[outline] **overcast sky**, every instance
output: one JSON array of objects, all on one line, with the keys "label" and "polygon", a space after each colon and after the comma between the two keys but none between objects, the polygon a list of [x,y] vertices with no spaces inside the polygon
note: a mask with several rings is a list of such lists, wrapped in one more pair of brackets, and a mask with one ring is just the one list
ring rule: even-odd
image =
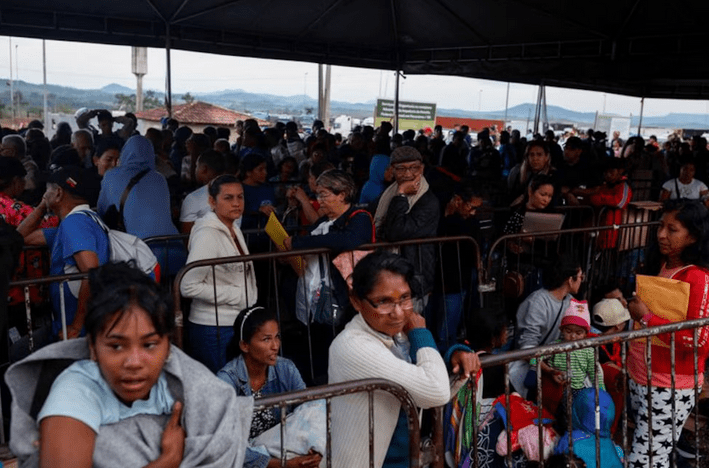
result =
[{"label": "overcast sky", "polygon": [[[300,62],[254,59],[172,50],[172,93],[190,92],[194,94],[231,89],[241,89],[250,92],[302,97],[304,93],[316,99],[318,72],[317,65]],[[131,72],[131,47],[55,41],[46,41],[47,83],[86,89],[97,89],[112,83],[135,88],[136,78]],[[503,110],[505,106],[507,83],[467,78],[423,75],[409,75],[401,84],[400,99],[405,100],[436,103],[439,107],[461,109],[473,112]],[[356,103],[370,101],[380,97],[394,98],[394,72],[344,67],[332,67],[331,99]],[[639,115],[641,99],[597,92],[547,88],[547,104],[584,112],[604,111],[621,115]],[[10,49],[12,49],[12,73],[14,78],[33,83],[42,83],[42,41],[38,39],[0,37],[0,78],[10,78]],[[646,99],[644,112],[645,116],[659,116],[671,113],[709,113],[709,101],[687,101]],[[148,72],[144,79],[144,88],[165,91],[166,55],[163,49],[148,49]],[[508,106],[536,102],[538,88],[534,86],[511,83]]]}]

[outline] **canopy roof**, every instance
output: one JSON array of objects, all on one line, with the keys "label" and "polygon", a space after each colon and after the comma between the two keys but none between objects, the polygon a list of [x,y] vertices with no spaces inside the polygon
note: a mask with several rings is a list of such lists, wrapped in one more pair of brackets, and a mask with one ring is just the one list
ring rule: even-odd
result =
[{"label": "canopy roof", "polygon": [[302,61],[368,68],[399,69],[408,74],[441,74],[604,91],[622,94],[659,98],[709,99],[709,63],[706,59],[709,35],[705,22],[709,14],[709,3],[705,0],[679,0],[670,3],[644,0],[601,0],[589,3],[561,0],[308,0],[2,0],[0,7],[0,35],[165,48],[168,31],[172,48],[221,54]]}]

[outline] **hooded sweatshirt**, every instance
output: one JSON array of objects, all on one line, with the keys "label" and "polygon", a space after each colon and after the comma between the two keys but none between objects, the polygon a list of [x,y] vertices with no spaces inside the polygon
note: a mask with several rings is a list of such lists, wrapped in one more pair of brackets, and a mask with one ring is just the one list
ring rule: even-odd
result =
[{"label": "hooded sweatshirt", "polygon": [[382,193],[386,189],[387,185],[384,179],[385,173],[390,164],[390,157],[382,154],[373,155],[370,165],[369,174],[369,179],[362,188],[359,203],[362,204],[367,204],[376,200]]},{"label": "hooded sweatshirt", "polygon": [[137,135],[130,138],[123,147],[119,161],[119,165],[106,173],[102,181],[97,208],[102,218],[113,204],[119,211],[122,194],[132,178],[145,169],[149,170],[132,188],[126,200],[124,207],[124,221],[127,232],[143,239],[154,236],[175,235],[179,232],[171,220],[170,195],[166,179],[156,169],[155,156],[152,143],[142,136]]},{"label": "hooded sweatshirt", "polygon": [[[575,454],[584,460],[588,468],[596,468],[596,453],[595,430],[596,426],[595,399],[595,390],[591,388],[586,388],[574,395],[572,414],[573,431],[570,435],[573,439],[573,450]],[[599,390],[599,401],[600,466],[604,468],[619,468],[623,466],[622,459],[622,450],[612,442],[611,427],[615,413],[615,407],[611,397],[606,391]],[[567,453],[569,449],[569,436],[568,432],[560,438],[555,453]]]}]

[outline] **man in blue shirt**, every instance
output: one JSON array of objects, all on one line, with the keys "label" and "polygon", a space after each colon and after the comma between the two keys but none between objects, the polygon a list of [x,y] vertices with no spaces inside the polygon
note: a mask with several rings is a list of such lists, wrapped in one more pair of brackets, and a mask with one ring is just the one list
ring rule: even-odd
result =
[{"label": "man in blue shirt", "polygon": [[[26,245],[48,245],[51,251],[50,264],[50,275],[58,275],[67,273],[84,272],[110,261],[110,245],[108,237],[101,227],[89,216],[80,212],[91,211],[86,199],[97,189],[95,180],[85,169],[73,166],[67,166],[51,174],[47,183],[46,191],[40,204],[16,229],[24,236]],[[66,316],[68,338],[78,337],[82,331],[89,292],[87,280],[62,283],[51,283],[50,294],[54,310],[53,331],[57,335],[62,329],[61,315],[63,306]],[[47,211],[53,212],[60,218],[61,222],[58,228],[44,229],[37,229],[42,218]],[[64,287],[64,303],[61,302],[60,287]]]}]

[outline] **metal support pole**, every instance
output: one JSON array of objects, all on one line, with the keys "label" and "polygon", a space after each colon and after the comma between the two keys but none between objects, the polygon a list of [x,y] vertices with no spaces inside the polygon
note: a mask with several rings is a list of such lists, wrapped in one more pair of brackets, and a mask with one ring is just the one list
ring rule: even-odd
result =
[{"label": "metal support pole", "polygon": [[644,108],[644,102],[645,98],[643,96],[641,99],[641,106],[639,119],[638,130],[638,135],[641,135],[642,124]]},{"label": "metal support pole", "polygon": [[400,74],[401,72],[399,68],[396,71],[395,89],[394,112],[394,124],[393,126],[394,134],[398,133],[399,129],[399,103],[400,81]]},{"label": "metal support pole", "polygon": [[172,106],[171,83],[171,37],[170,24],[166,22],[166,85],[165,104],[167,113],[169,118],[173,117],[172,116]]},{"label": "metal support pole", "polygon": [[15,115],[14,96],[14,83],[13,78],[12,55],[12,40],[10,36],[9,41],[9,55],[10,77],[10,98],[11,116],[13,123],[12,125],[14,126]]},{"label": "metal support pole", "polygon": [[549,121],[547,111],[546,89],[545,85],[542,90],[542,101],[543,123],[543,129],[541,129],[545,132],[549,127]]},{"label": "metal support pole", "polygon": [[504,118],[504,124],[502,125],[506,126],[507,124],[508,109],[509,103],[510,81],[509,83],[508,81],[507,85],[506,100]]},{"label": "metal support pole", "polygon": [[318,119],[323,120],[324,103],[323,102],[323,79],[324,81],[323,72],[323,65],[318,63],[318,111],[317,116],[318,114]]},{"label": "metal support pole", "polygon": [[46,40],[43,39],[42,43],[43,61],[43,111],[44,131],[47,136],[50,129],[50,121],[48,113],[48,101],[47,84],[46,61]]},{"label": "metal support pole", "polygon": [[535,110],[535,114],[532,133],[538,133],[538,128],[540,119],[543,90],[544,85],[540,83],[539,87],[538,96],[536,105]]}]

